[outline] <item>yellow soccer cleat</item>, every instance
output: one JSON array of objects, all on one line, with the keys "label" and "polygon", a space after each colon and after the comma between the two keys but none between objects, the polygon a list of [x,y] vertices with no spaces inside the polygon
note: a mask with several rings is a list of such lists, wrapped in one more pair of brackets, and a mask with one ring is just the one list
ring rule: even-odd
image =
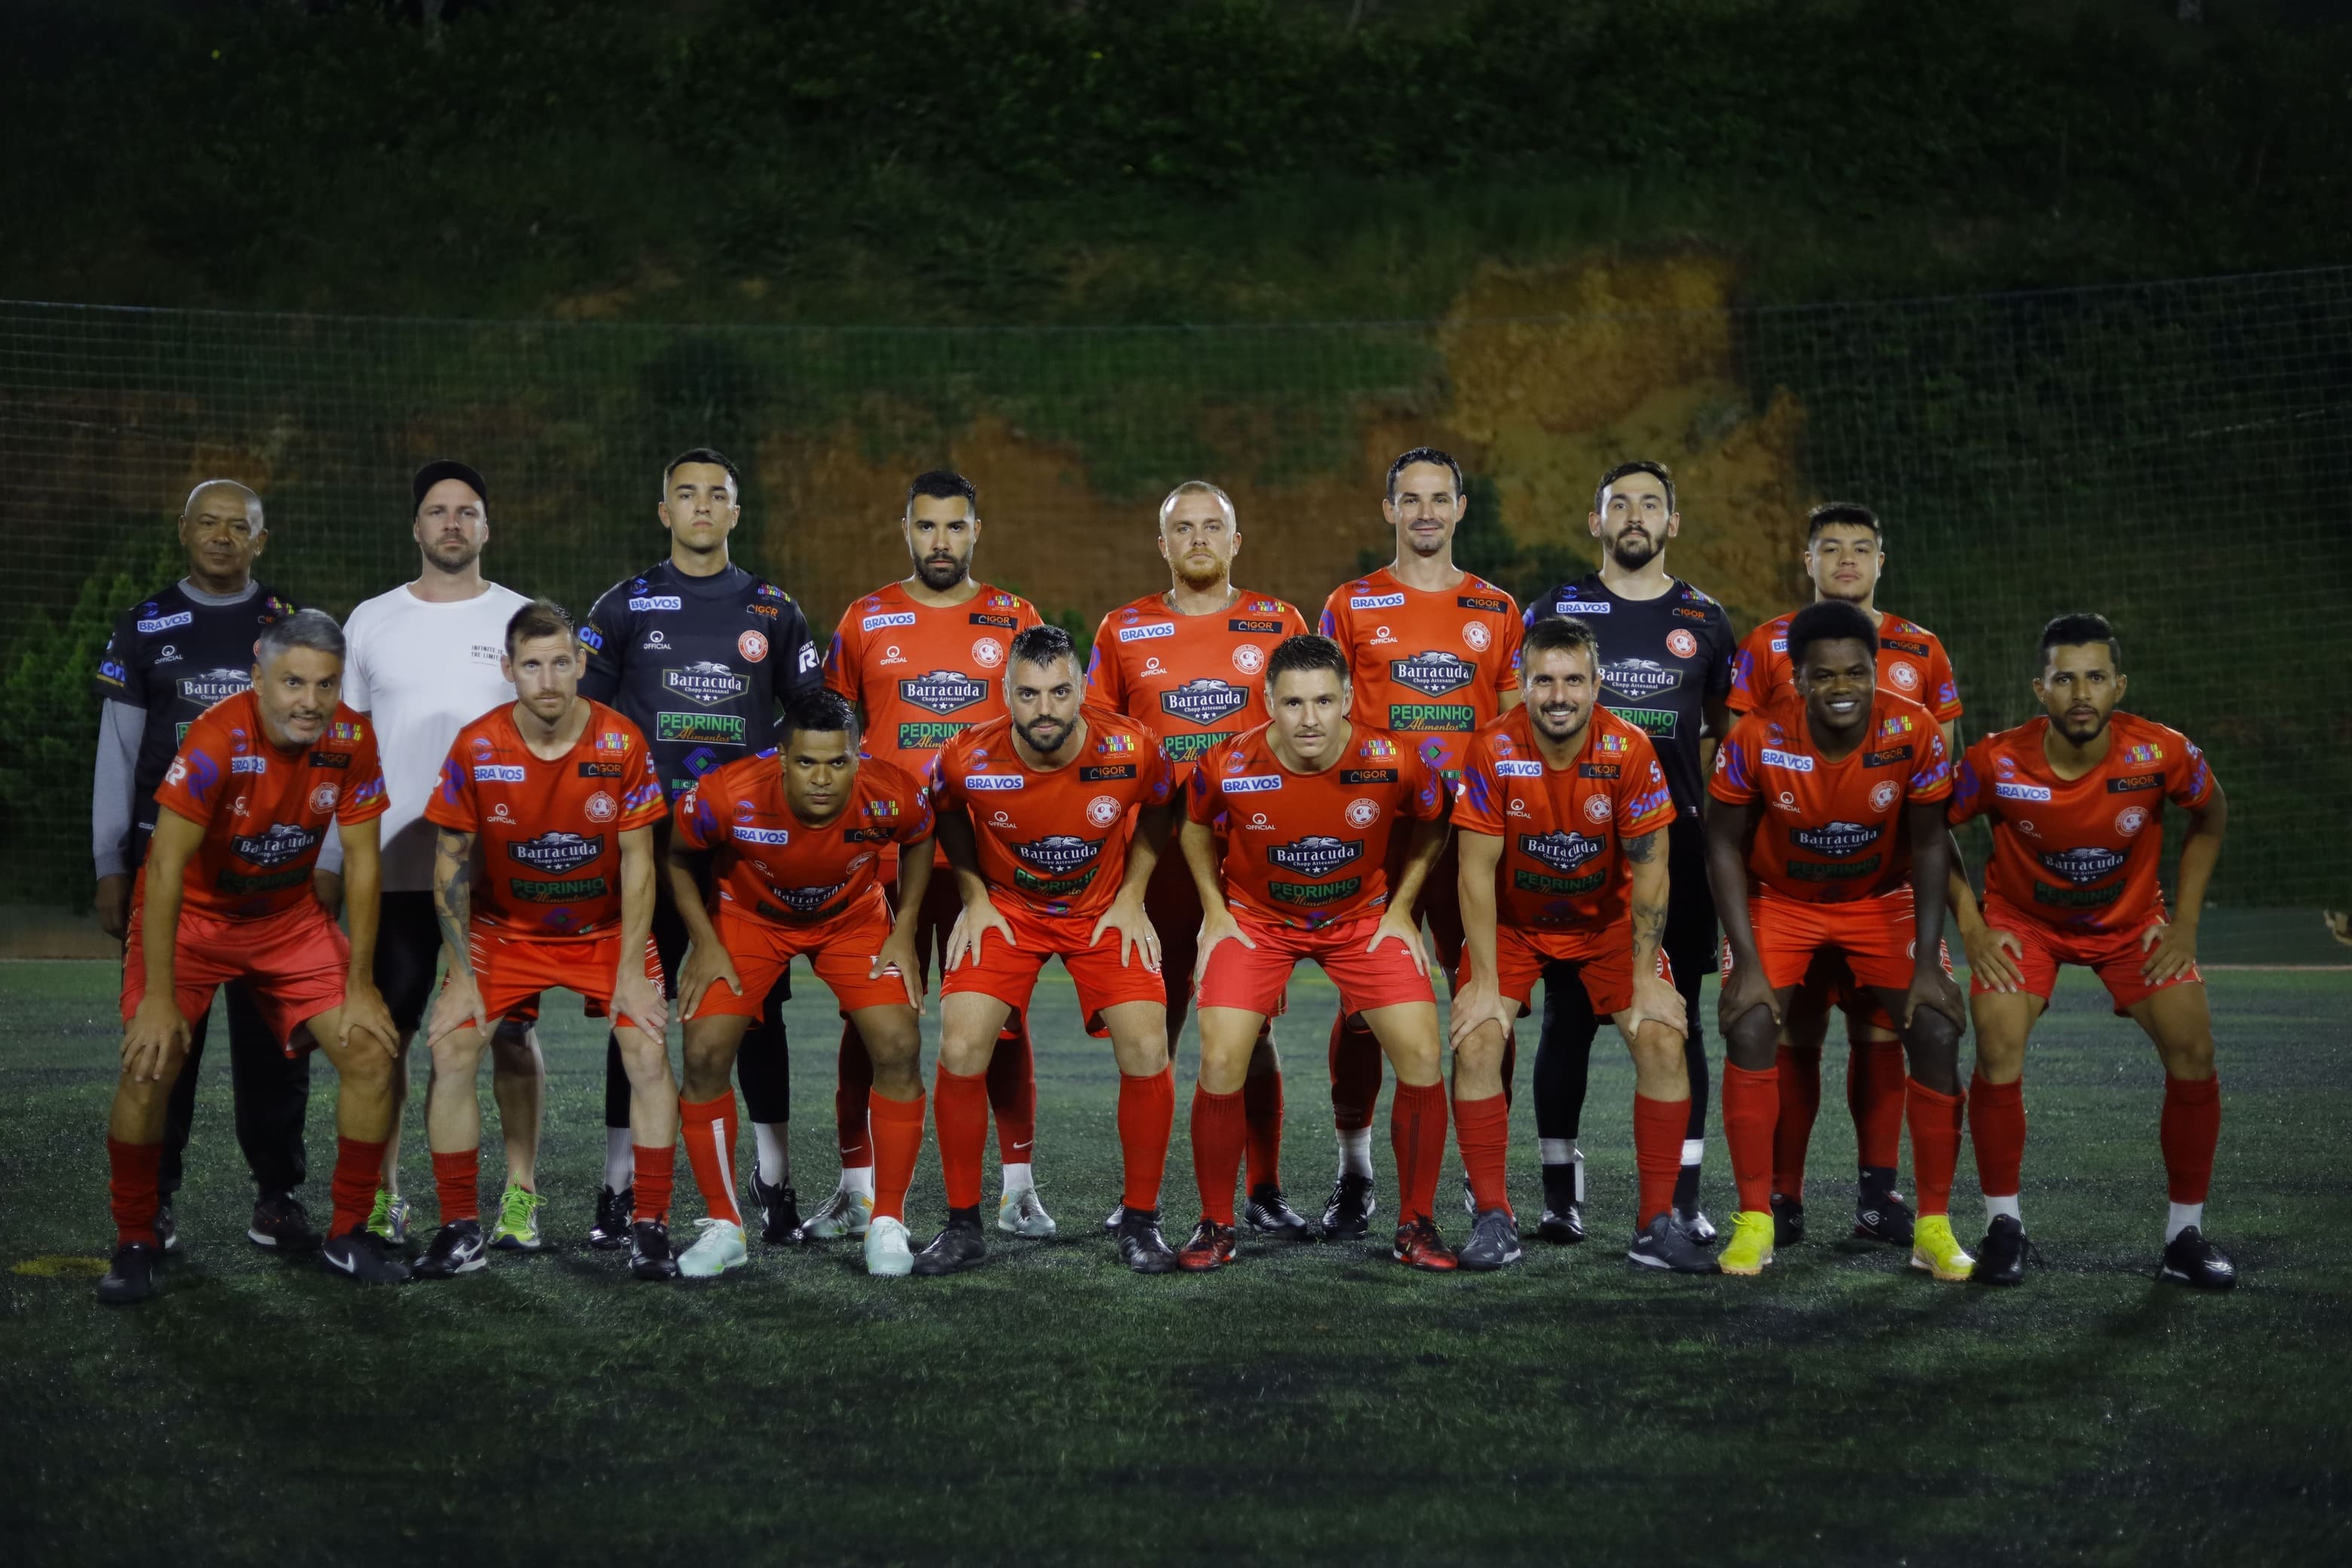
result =
[{"label": "yellow soccer cleat", "polygon": [[1975,1261],[1955,1237],[1948,1215],[1919,1215],[1915,1225],[1911,1268],[1930,1271],[1937,1280],[1964,1282],[1971,1278]]},{"label": "yellow soccer cleat", "polygon": [[1730,1215],[1731,1238],[1717,1255],[1717,1263],[1721,1273],[1728,1275],[1755,1276],[1773,1260],[1774,1220],[1769,1211],[1739,1211]]}]

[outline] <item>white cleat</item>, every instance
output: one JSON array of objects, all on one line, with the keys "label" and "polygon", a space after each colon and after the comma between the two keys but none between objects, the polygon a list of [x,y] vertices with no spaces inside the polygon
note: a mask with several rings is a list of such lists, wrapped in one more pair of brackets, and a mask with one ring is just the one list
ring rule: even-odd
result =
[{"label": "white cleat", "polygon": [[811,1239],[834,1239],[845,1237],[863,1237],[868,1235],[874,1204],[872,1196],[845,1187],[836,1189],[813,1216],[803,1222],[801,1234]]},{"label": "white cleat", "polygon": [[1034,1189],[1031,1187],[1005,1195],[1001,1202],[998,1221],[999,1229],[1007,1233],[1034,1239],[1050,1238],[1056,1231],[1055,1222],[1045,1208]]},{"label": "white cleat", "polygon": [[685,1278],[713,1278],[729,1269],[742,1266],[749,1260],[743,1227],[734,1222],[708,1217],[696,1220],[698,1237],[678,1258],[678,1270]]},{"label": "white cleat", "polygon": [[902,1221],[891,1216],[880,1216],[872,1220],[865,1234],[865,1258],[869,1276],[897,1278],[909,1275],[913,1266],[913,1255],[908,1229]]}]

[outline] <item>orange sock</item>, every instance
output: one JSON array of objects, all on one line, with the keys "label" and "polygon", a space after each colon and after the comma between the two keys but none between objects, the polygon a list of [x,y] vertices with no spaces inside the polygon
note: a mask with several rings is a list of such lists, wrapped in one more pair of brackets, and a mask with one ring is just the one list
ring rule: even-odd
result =
[{"label": "orange sock", "polygon": [[1726,1060],[1723,1080],[1722,1120],[1741,1212],[1769,1211],[1772,1178],[1773,1140],[1780,1110],[1778,1067],[1759,1071],[1742,1068]]},{"label": "orange sock", "polygon": [[344,1236],[364,1225],[372,1210],[380,1181],[385,1141],[369,1141],[341,1137],[331,1183],[331,1236]]},{"label": "orange sock", "polygon": [[1851,1040],[1847,1087],[1849,1109],[1855,1126],[1858,1166],[1892,1170],[1899,1164],[1901,1139],[1906,1118],[1905,1090],[1907,1075],[1904,1046],[1900,1040]]},{"label": "orange sock", "polygon": [[1191,1110],[1191,1133],[1194,1165],[1203,1217],[1227,1226],[1234,1224],[1234,1182],[1249,1131],[1246,1122],[1245,1091],[1215,1095],[1196,1085]]},{"label": "orange sock", "polygon": [[1506,1171],[1508,1142],[1509,1105],[1506,1096],[1499,1094],[1477,1100],[1454,1099],[1453,1105],[1456,1142],[1476,1208],[1481,1211],[1508,1208]]},{"label": "orange sock", "polygon": [[2022,1155],[2026,1139],[2027,1120],[2021,1094],[2021,1079],[1996,1086],[1977,1076],[1972,1080],[1967,1118],[1979,1173],[1980,1191],[1988,1197],[2014,1197],[2021,1194]]},{"label": "orange sock", "polygon": [[676,1158],[676,1146],[651,1146],[633,1144],[634,1168],[634,1202],[633,1223],[647,1221],[667,1222],[672,1194]]},{"label": "orange sock", "polygon": [[742,1225],[733,1185],[733,1158],[738,1123],[734,1093],[731,1089],[708,1101],[691,1102],[679,1098],[680,1138],[685,1146],[691,1172],[701,1194],[709,1216]]},{"label": "orange sock", "polygon": [[441,1224],[446,1225],[479,1218],[479,1155],[475,1150],[450,1152],[432,1152],[431,1160]]},{"label": "orange sock", "polygon": [[933,1121],[948,1203],[951,1209],[976,1209],[981,1202],[989,1108],[986,1075],[959,1075],[940,1066],[935,1075]]},{"label": "orange sock", "polygon": [[1447,1124],[1447,1093],[1442,1081],[1416,1087],[1399,1083],[1392,1097],[1391,1125],[1392,1152],[1399,1172],[1401,1224],[1417,1218],[1433,1218],[1437,1182],[1444,1160]]},{"label": "orange sock", "polygon": [[1674,1188],[1680,1171],[1680,1152],[1688,1120],[1688,1100],[1662,1101],[1636,1093],[1633,1104],[1633,1134],[1639,1185],[1636,1229],[1645,1229],[1653,1219],[1672,1206]]},{"label": "orange sock", "polygon": [[134,1144],[119,1142],[110,1135],[106,1141],[110,1173],[110,1188],[112,1211],[118,1232],[118,1247],[138,1242],[157,1245],[154,1223],[161,1201],[158,1186],[162,1143]]},{"label": "orange sock", "polygon": [[926,1100],[920,1089],[912,1100],[892,1100],[877,1093],[870,1100],[875,1179],[875,1217],[896,1217],[903,1222],[906,1198],[919,1157],[925,1119]]},{"label": "orange sock", "polygon": [[1172,1125],[1174,1098],[1172,1068],[1164,1067],[1157,1073],[1142,1076],[1121,1075],[1116,1121],[1122,1152],[1124,1177],[1122,1205],[1130,1211],[1157,1211]]},{"label": "orange sock", "polygon": [[1913,1146],[1917,1215],[1923,1217],[1948,1214],[1950,1190],[1956,1171],[1964,1114],[1964,1098],[1960,1095],[1944,1095],[1926,1088],[1914,1079],[1906,1079],[1907,1110]]}]

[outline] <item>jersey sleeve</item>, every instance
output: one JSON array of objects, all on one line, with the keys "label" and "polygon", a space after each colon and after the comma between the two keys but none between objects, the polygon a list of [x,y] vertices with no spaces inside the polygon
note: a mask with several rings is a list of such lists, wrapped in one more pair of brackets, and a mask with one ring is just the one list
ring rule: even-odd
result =
[{"label": "jersey sleeve", "polygon": [[1410,787],[1411,793],[1404,804],[1406,814],[1420,821],[1438,821],[1446,816],[1451,799],[1442,774],[1437,768],[1425,760],[1416,749],[1400,745],[1399,750],[1400,779]]},{"label": "jersey sleeve", "polygon": [[[1499,631],[1498,654],[1498,692],[1509,692],[1520,689],[1521,643],[1525,628],[1514,607],[1514,614],[1506,619]],[[1510,603],[1508,595],[1505,595],[1506,603]]]},{"label": "jersey sleeve", "polygon": [[858,680],[859,657],[857,605],[854,603],[840,619],[823,662],[823,678],[824,686],[855,704],[863,698]]},{"label": "jersey sleeve", "polygon": [[1504,837],[1506,830],[1496,807],[1505,794],[1496,769],[1496,761],[1489,739],[1484,734],[1475,737],[1465,753],[1454,811],[1454,822],[1457,830],[1474,832],[1491,837]]},{"label": "jersey sleeve", "polygon": [[1947,798],[1947,819],[1949,824],[1959,825],[1989,812],[1991,805],[1986,781],[1991,763],[1991,737],[1987,738],[1968,748],[1953,771],[1952,788]]},{"label": "jersey sleeve", "polygon": [[690,850],[700,852],[715,849],[726,836],[721,826],[721,814],[716,797],[716,774],[698,779],[678,796],[672,808],[673,828],[677,841]]},{"label": "jersey sleeve", "polygon": [[615,830],[623,832],[651,826],[668,816],[667,800],[661,784],[654,772],[648,748],[633,725],[621,730],[629,745],[621,782],[625,788]]},{"label": "jersey sleeve", "polygon": [[1760,797],[1758,778],[1760,763],[1755,752],[1762,729],[1752,718],[1743,718],[1733,725],[1730,732],[1717,749],[1715,768],[1708,784],[1709,795],[1730,805],[1747,804]]},{"label": "jersey sleeve", "polygon": [[1352,638],[1347,606],[1348,586],[1343,584],[1328,596],[1318,621],[1318,629],[1320,635],[1336,641],[1352,660]]},{"label": "jersey sleeve", "polygon": [[1761,708],[1769,697],[1770,621],[1759,624],[1738,647],[1733,657],[1731,679],[1726,700],[1733,714],[1745,714]]},{"label": "jersey sleeve", "polygon": [[1948,800],[1954,789],[1953,771],[1940,729],[1931,725],[1923,738],[1914,769],[1906,781],[1908,799],[1911,804],[1932,804]]},{"label": "jersey sleeve", "polygon": [[901,846],[915,844],[935,837],[937,825],[929,790],[919,780],[901,772],[903,783],[896,786],[900,807],[894,841]]},{"label": "jersey sleeve", "polygon": [[1734,684],[1734,667],[1739,652],[1739,641],[1734,633],[1727,613],[1718,605],[1711,606],[1712,614],[1704,629],[1703,640],[1708,650],[1709,658],[1703,680],[1703,700],[1709,701],[1728,701]]},{"label": "jersey sleeve", "polygon": [[429,795],[423,816],[435,826],[457,832],[472,833],[479,831],[478,805],[465,756],[461,753],[464,739],[462,732],[443,763],[439,781]]},{"label": "jersey sleeve", "polygon": [[620,693],[623,675],[621,655],[634,636],[634,617],[626,607],[628,584],[625,581],[608,589],[594,604],[586,621],[579,626],[580,640],[588,651],[587,667],[579,683],[578,695],[610,705]]},{"label": "jersey sleeve", "polygon": [[776,683],[777,697],[782,700],[812,691],[825,684],[821,655],[801,605],[788,595],[778,618],[775,656],[780,661],[789,658],[789,668]]},{"label": "jersey sleeve", "polygon": [[220,806],[224,782],[226,777],[228,750],[218,726],[199,720],[191,729],[155,794],[156,805],[199,825],[210,825]]},{"label": "jersey sleeve", "polygon": [[951,776],[948,764],[951,757],[961,750],[954,740],[933,753],[925,776],[925,791],[930,801],[935,816],[950,810],[961,811],[967,805],[963,792]]},{"label": "jersey sleeve", "polygon": [[390,802],[381,764],[377,729],[372,721],[364,721],[361,742],[352,755],[345,786],[338,800],[334,816],[339,824],[352,825],[379,817],[389,809]]},{"label": "jersey sleeve", "polygon": [[367,658],[369,621],[356,610],[343,626],[346,647],[340,696],[341,703],[360,714],[372,711],[372,687]]},{"label": "jersey sleeve", "polygon": [[1927,704],[1939,723],[1954,722],[1960,718],[1964,710],[1958,690],[1955,672],[1939,637],[1933,641],[1927,680],[1929,700]]},{"label": "jersey sleeve", "polygon": [[1230,738],[1212,746],[1198,759],[1185,787],[1185,807],[1188,819],[1205,826],[1213,826],[1223,814],[1223,805],[1218,783],[1225,774],[1224,763],[1234,742]]},{"label": "jersey sleeve", "polygon": [[1015,635],[1033,626],[1045,624],[1041,614],[1029,600],[1016,595],[1014,613],[1016,621]]},{"label": "jersey sleeve", "polygon": [[143,683],[134,679],[130,661],[137,646],[134,612],[127,611],[117,618],[93,672],[91,691],[97,698],[142,709],[146,706]]},{"label": "jersey sleeve", "polygon": [[2183,810],[2200,811],[2210,804],[2218,785],[2202,750],[2180,736],[2180,758],[2168,772],[2166,797]]},{"label": "jersey sleeve", "polygon": [[1621,840],[1639,837],[1667,827],[1678,815],[1654,746],[1641,737],[1622,769],[1616,791],[1617,829]]},{"label": "jersey sleeve", "polygon": [[1126,712],[1125,683],[1121,666],[1111,650],[1116,647],[1112,614],[1106,614],[1099,623],[1095,633],[1086,677],[1086,700],[1116,711]]}]

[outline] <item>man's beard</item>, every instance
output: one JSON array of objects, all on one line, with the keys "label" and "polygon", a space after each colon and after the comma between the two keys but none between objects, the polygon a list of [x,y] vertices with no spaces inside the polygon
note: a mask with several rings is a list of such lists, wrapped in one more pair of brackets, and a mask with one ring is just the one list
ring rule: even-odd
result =
[{"label": "man's beard", "polygon": [[1184,587],[1197,591],[1211,588],[1224,580],[1228,568],[1212,558],[1206,565],[1197,564],[1191,556],[1178,558],[1174,568],[1177,580]]},{"label": "man's beard", "polygon": [[1531,717],[1538,733],[1546,740],[1555,744],[1562,744],[1573,741],[1590,721],[1591,710],[1589,707],[1575,714],[1570,727],[1566,731],[1556,733],[1547,724],[1548,716],[1539,708]]},{"label": "man's beard", "polygon": [[917,573],[926,587],[935,592],[944,592],[956,586],[965,580],[969,571],[969,560],[941,560],[927,558],[917,562]]},{"label": "man's beard", "polygon": [[1646,535],[1629,531],[1619,535],[1610,546],[1610,552],[1616,564],[1628,571],[1638,570],[1646,565],[1659,554],[1663,544]]},{"label": "man's beard", "polygon": [[478,558],[480,546],[469,541],[453,546],[446,543],[426,547],[425,553],[436,567],[448,574],[459,573],[471,566]]},{"label": "man's beard", "polygon": [[[1075,721],[1064,723],[1052,719],[1041,717],[1025,724],[1016,722],[1014,727],[1021,737],[1033,750],[1042,754],[1050,754],[1065,742],[1075,731]],[[1051,732],[1051,740],[1041,739],[1040,731]]]}]

